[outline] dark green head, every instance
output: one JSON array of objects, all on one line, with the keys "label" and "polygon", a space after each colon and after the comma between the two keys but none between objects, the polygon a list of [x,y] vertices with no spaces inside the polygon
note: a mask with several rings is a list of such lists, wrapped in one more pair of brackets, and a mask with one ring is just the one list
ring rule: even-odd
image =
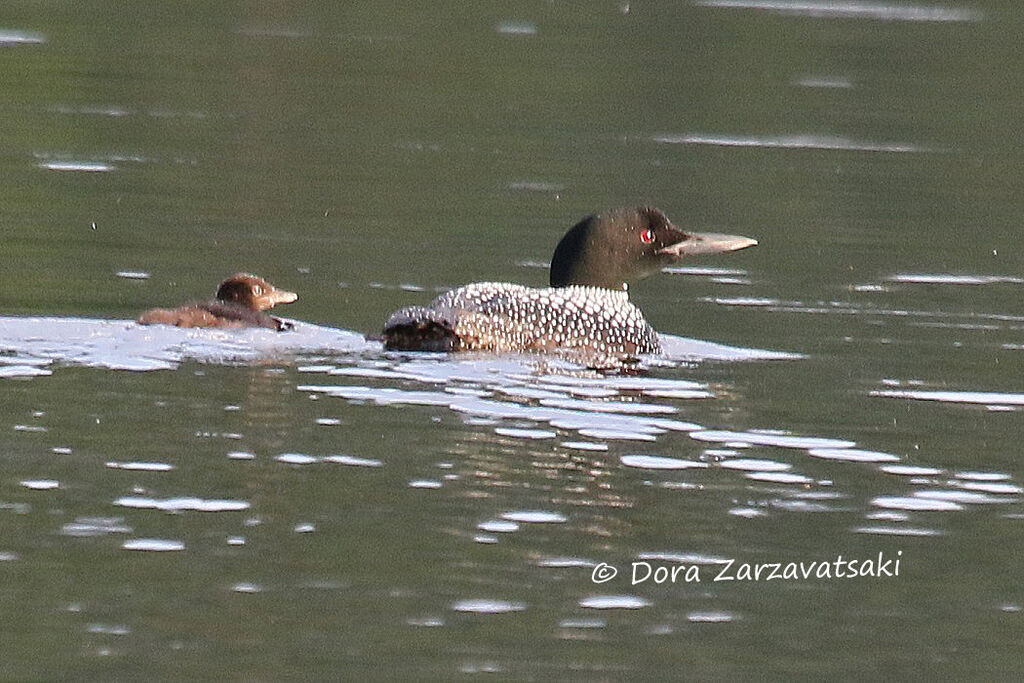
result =
[{"label": "dark green head", "polygon": [[550,268],[550,286],[555,287],[582,285],[624,290],[627,283],[647,277],[687,255],[733,251],[758,244],[756,240],[730,235],[685,232],[673,226],[663,212],[653,207],[636,207],[613,210],[585,218],[567,232],[555,249]]}]

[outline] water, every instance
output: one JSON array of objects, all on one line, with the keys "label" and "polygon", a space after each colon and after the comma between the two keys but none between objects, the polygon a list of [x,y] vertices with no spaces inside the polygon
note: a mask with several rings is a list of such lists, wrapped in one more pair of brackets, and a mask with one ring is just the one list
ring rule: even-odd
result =
[{"label": "water", "polygon": [[[158,2],[133,7],[97,0],[54,8],[9,1],[0,20],[0,70],[5,74],[0,319],[0,571],[4,677],[449,677],[493,672],[504,678],[850,676],[1014,677],[1020,675],[1022,495],[1020,231],[1022,15],[1014,3],[750,2],[535,4],[217,3],[180,10]],[[757,237],[756,249],[686,263],[631,287],[631,296],[665,337],[668,354],[637,375],[598,375],[553,358],[387,354],[361,334],[378,332],[388,312],[474,279],[544,284],[549,255],[563,231],[587,212],[634,203],[654,203],[682,226]],[[297,321],[294,333],[142,330],[129,322],[141,310],[210,295],[225,275],[252,270],[300,296],[280,313]]]}]

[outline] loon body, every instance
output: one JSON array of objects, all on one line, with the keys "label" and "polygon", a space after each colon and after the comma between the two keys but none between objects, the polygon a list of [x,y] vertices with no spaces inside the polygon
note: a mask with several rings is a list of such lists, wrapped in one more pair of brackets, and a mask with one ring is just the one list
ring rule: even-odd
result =
[{"label": "loon body", "polygon": [[297,299],[297,294],[278,289],[261,278],[248,273],[236,273],[228,278],[219,286],[215,299],[186,305],[175,309],[151,309],[141,314],[136,321],[141,325],[157,324],[191,328],[216,328],[229,329],[249,327],[260,327],[281,331],[291,329],[292,325],[271,316],[264,312],[279,303],[290,303]]},{"label": "loon body", "polygon": [[520,351],[556,352],[561,349],[586,349],[600,355],[632,355],[658,353],[661,349],[657,335],[644,318],[640,310],[629,301],[627,293],[598,287],[577,285],[558,288],[533,288],[507,283],[473,283],[448,292],[436,299],[428,307],[409,307],[396,312],[387,321],[384,337],[386,348],[401,350],[461,351],[482,350],[503,352]]},{"label": "loon body", "polygon": [[565,234],[553,254],[548,288],[533,288],[507,283],[475,283],[446,292],[426,306],[405,307],[389,316],[382,336],[387,349],[398,350],[458,351],[462,350],[564,352],[597,365],[638,355],[662,352],[658,335],[628,298],[627,283],[648,276],[687,255],[732,251],[757,244],[755,240],[737,236],[683,232],[674,226],[661,211],[650,206],[615,210],[585,218]]}]

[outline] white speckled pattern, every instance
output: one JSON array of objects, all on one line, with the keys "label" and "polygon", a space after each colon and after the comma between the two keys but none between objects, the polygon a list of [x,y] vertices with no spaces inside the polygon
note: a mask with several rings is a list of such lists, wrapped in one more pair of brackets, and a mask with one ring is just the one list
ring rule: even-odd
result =
[{"label": "white speckled pattern", "polygon": [[457,321],[455,331],[464,349],[506,351],[573,349],[604,356],[620,356],[661,353],[661,346],[657,334],[645,320],[640,310],[629,302],[627,293],[598,287],[574,286],[555,288],[533,288],[507,283],[476,283],[447,292],[433,301],[427,308],[452,311]]}]

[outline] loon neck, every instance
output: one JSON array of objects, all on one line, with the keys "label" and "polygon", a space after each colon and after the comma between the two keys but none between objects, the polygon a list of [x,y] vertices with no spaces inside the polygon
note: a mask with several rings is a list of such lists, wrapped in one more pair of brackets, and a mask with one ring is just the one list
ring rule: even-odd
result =
[{"label": "loon neck", "polygon": [[601,286],[586,284],[568,284],[560,287],[551,287],[553,291],[566,290],[577,290],[591,293],[603,296],[618,297],[628,299],[628,290],[626,284],[621,288],[612,288]]},{"label": "loon neck", "polygon": [[608,286],[585,283],[577,283],[573,282],[562,285],[554,286],[550,286],[551,289],[555,289],[582,288],[606,291],[610,293],[617,293],[628,294],[628,283],[623,283],[619,286],[610,287]]}]

